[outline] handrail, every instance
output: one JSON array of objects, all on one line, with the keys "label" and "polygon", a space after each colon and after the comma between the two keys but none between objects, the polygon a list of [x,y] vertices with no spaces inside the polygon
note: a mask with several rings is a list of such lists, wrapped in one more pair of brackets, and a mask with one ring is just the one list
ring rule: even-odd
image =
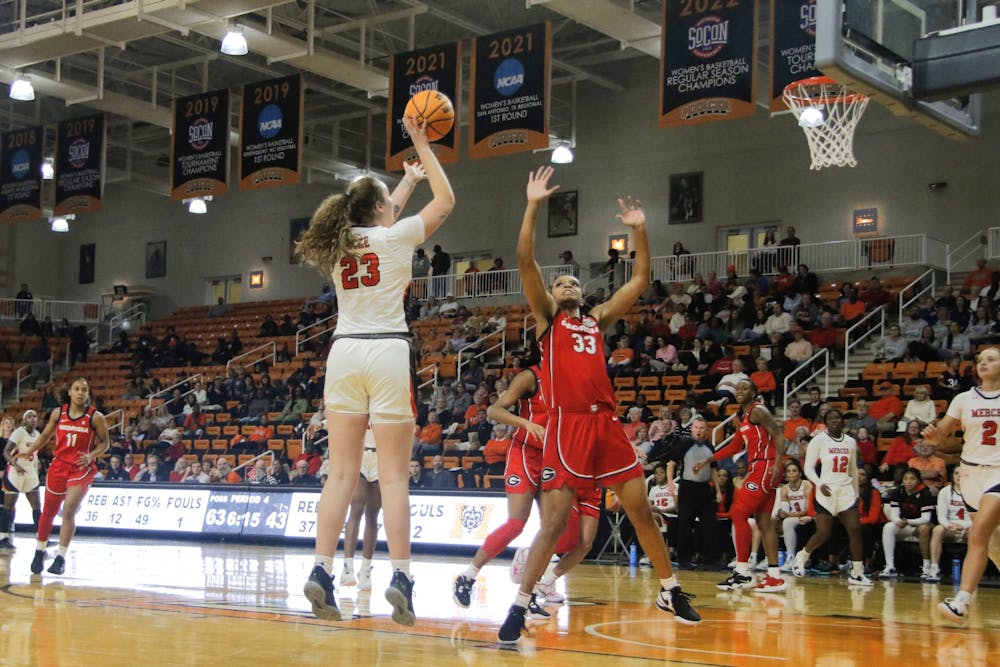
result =
[{"label": "handrail", "polygon": [[247,364],[239,364],[241,368],[258,362],[270,356],[272,365],[276,364],[276,344],[273,340],[258,346],[231,359],[227,362],[226,367],[227,372],[236,360],[241,359],[270,346],[271,350],[270,355],[266,354],[260,357],[255,359]]},{"label": "handrail", "polygon": [[[824,373],[824,387],[823,398],[827,397],[829,393],[830,348],[822,348],[822,349],[800,364],[783,378],[783,411],[782,416],[787,415],[789,396],[797,393],[800,389],[811,381],[820,373]],[[802,381],[797,384],[793,388],[789,389],[789,381],[803,369],[807,370],[812,367],[813,362],[822,356],[824,359],[824,363]]]},{"label": "handrail", "polygon": [[[987,247],[987,234],[980,230],[969,237],[964,241],[953,248],[949,248],[947,255],[946,280],[947,285],[951,283],[951,275],[957,265],[982,249],[978,248],[983,245],[982,252],[986,253]],[[964,247],[974,241],[978,242],[974,247],[964,252],[961,256],[956,259],[955,257]]]},{"label": "handrail", "polygon": [[304,332],[337,317],[337,312],[318,321],[307,327],[296,331],[295,338],[295,352],[294,356],[297,357],[301,354],[301,345],[336,328],[336,324],[330,326],[325,328],[320,331],[300,340],[300,335]]},{"label": "handrail", "polygon": [[537,323],[529,327],[528,325],[529,319],[533,320],[535,319],[533,313],[529,311],[525,316],[523,321],[522,346],[526,349],[528,346],[528,335],[531,330],[537,329]]},{"label": "handrail", "polygon": [[[17,369],[16,377],[15,396],[15,401],[20,401],[21,397],[21,383],[27,376],[22,376],[22,371],[28,370],[30,375],[31,363],[23,365]],[[52,382],[53,376],[53,357],[51,354],[50,356],[46,363],[47,363],[49,374],[46,384]]]},{"label": "handrail", "polygon": [[[124,425],[125,417],[124,409],[116,409],[104,415],[108,432],[116,428],[121,431]],[[112,421],[113,415],[117,415],[120,419],[117,421]]]},{"label": "handrail", "polygon": [[[486,340],[494,336],[500,335],[501,337],[502,355],[505,353],[505,344],[506,342],[505,331],[499,330],[483,336],[459,349],[457,352],[456,378],[461,378],[461,371],[464,360],[463,352],[470,348],[482,343]],[[495,345],[487,349],[481,351],[477,354],[473,354],[471,358],[478,358],[484,355],[489,351],[495,349],[499,345]]]},{"label": "handrail", "polygon": [[137,303],[131,307],[118,313],[113,314],[108,321],[108,345],[114,344],[115,328],[123,328],[124,322],[134,319],[140,319],[144,324],[146,320],[146,308],[144,303]]},{"label": "handrail", "polygon": [[[154,399],[174,390],[177,387],[191,382],[202,376],[200,372],[179,381],[150,395],[147,402],[147,407],[152,408]],[[195,391],[193,385],[192,388],[182,394],[183,397]]]},{"label": "handrail", "polygon": [[[243,468],[255,463],[259,459],[270,456],[272,465],[274,462],[274,452],[271,450],[266,450],[260,454],[259,454],[239,465],[232,468],[232,472],[236,472]],[[244,479],[245,483],[249,481]]]},{"label": "handrail", "polygon": [[607,278],[614,273],[614,269],[613,269],[600,273],[595,276],[592,275],[582,286],[582,290],[585,295],[592,284]]},{"label": "handrail", "polygon": [[986,230],[987,243],[986,248],[986,259],[994,259],[1000,256],[1000,227],[991,227]]},{"label": "handrail", "polygon": [[844,382],[847,382],[849,373],[848,369],[849,361],[849,356],[851,349],[874,332],[877,327],[872,327],[859,336],[855,341],[851,342],[851,333],[869,319],[876,315],[880,316],[880,323],[877,329],[880,333],[880,335],[884,335],[886,310],[884,305],[878,307],[848,329],[845,335],[844,362]]},{"label": "handrail", "polygon": [[728,442],[732,438],[732,434],[721,442],[717,442],[718,432],[725,427],[726,424],[734,420],[736,413],[733,413],[714,427],[711,434],[711,441],[715,449],[717,449]]},{"label": "handrail", "polygon": [[435,390],[438,384],[439,369],[437,363],[429,365],[417,370],[417,376],[419,377],[421,373],[428,370],[432,370],[433,373],[432,378],[418,385],[416,389],[420,390],[432,384]]},{"label": "handrail", "polygon": [[2,408],[3,404],[3,383],[1,379],[0,381],[0,408]]},{"label": "handrail", "polygon": [[[923,273],[899,291],[898,300],[899,298],[898,324],[902,324],[905,309],[915,302],[922,296],[929,291],[933,295],[936,285],[935,274],[935,269],[929,269]],[[907,291],[915,288],[927,275],[931,276],[929,285],[918,291],[908,300],[904,302],[904,298]]]}]

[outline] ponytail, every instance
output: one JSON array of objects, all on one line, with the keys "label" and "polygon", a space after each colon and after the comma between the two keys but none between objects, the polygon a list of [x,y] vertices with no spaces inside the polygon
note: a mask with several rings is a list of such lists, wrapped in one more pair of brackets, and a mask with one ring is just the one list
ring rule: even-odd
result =
[{"label": "ponytail", "polygon": [[366,176],[353,182],[344,194],[331,195],[322,202],[312,216],[309,226],[296,244],[296,256],[323,272],[331,272],[333,268],[343,257],[358,257],[357,237],[352,230],[352,226],[367,226],[372,224],[376,214],[376,206],[385,201],[384,186],[374,177]]}]

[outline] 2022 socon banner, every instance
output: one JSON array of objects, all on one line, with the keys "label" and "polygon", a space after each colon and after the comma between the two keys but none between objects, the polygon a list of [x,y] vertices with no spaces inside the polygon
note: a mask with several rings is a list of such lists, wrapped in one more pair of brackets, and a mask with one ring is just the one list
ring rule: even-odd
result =
[{"label": "2022 socon banner", "polygon": [[816,0],[771,0],[770,57],[770,99],[769,108],[772,112],[788,110],[782,98],[783,90],[789,84],[803,79],[823,75],[815,68]]},{"label": "2022 socon banner", "polygon": [[[387,138],[386,159],[386,169],[390,171],[402,170],[404,161],[411,162],[418,158],[402,124],[401,119],[407,103],[412,96],[421,91],[434,90],[444,94],[457,106],[461,63],[461,44],[456,43],[426,48],[394,55],[390,62],[390,105],[386,123]],[[430,145],[441,164],[458,162],[459,156],[459,125],[457,121],[448,134]]]},{"label": "2022 socon banner", "polygon": [[34,127],[0,133],[0,217],[0,222],[22,222],[42,218],[41,199],[43,146],[44,132],[43,127]]},{"label": "2022 socon banner", "polygon": [[174,101],[171,152],[171,196],[175,199],[188,199],[194,197],[219,195],[228,192],[228,168],[230,113],[229,91],[224,89],[180,98]]},{"label": "2022 socon banner", "polygon": [[756,0],[665,0],[663,4],[663,21],[661,59],[659,127],[671,127],[747,117],[755,113],[755,104],[757,5]]},{"label": "2022 socon banner", "polygon": [[303,86],[301,74],[243,86],[240,131],[240,190],[248,190],[299,183],[301,179]]},{"label": "2022 socon banner", "polygon": [[472,134],[470,156],[474,159],[517,153],[548,146],[551,44],[551,26],[549,22],[473,38],[470,102]]},{"label": "2022 socon banner", "polygon": [[104,158],[105,119],[103,113],[65,121],[58,124],[55,166],[55,186],[54,215],[63,215],[100,210],[102,206],[102,177]]}]

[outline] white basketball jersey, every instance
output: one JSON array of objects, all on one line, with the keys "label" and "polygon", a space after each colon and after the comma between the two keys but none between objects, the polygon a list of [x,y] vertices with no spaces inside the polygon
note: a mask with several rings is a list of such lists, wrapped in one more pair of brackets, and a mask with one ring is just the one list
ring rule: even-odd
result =
[{"label": "white basketball jersey", "polygon": [[28,454],[27,450],[37,439],[40,434],[37,430],[30,432],[23,427],[17,427],[8,440],[15,443],[16,447],[13,455],[18,461],[19,465],[26,468],[38,469],[38,460],[36,454]]},{"label": "white basketball jersey", "polygon": [[648,496],[649,502],[660,511],[666,511],[675,507],[676,501],[671,493],[668,485],[659,486],[654,484],[650,490]]},{"label": "white basketball jersey", "polygon": [[812,479],[810,472],[814,471],[816,460],[820,463],[821,471],[817,480],[813,480],[817,486],[824,484],[831,486],[846,486],[855,484],[850,471],[853,460],[856,466],[857,448],[856,441],[850,435],[842,434],[840,438],[834,438],[825,431],[814,436],[808,446],[806,460],[807,475]]},{"label": "white basketball jersey", "polygon": [[807,511],[808,505],[808,500],[806,491],[807,487],[804,481],[800,481],[798,489],[793,489],[790,484],[786,485],[786,500],[788,507],[788,512],[795,514],[799,514]]},{"label": "white basketball jersey", "polygon": [[366,333],[406,333],[408,329],[404,316],[403,296],[411,280],[411,261],[414,248],[425,239],[424,222],[418,215],[398,220],[392,227],[353,227],[352,231],[358,239],[358,258],[342,258],[332,270],[338,302],[338,320],[335,333],[339,335]]},{"label": "white basketball jersey", "polygon": [[964,436],[964,443],[961,458],[970,463],[991,466],[1000,466],[1000,392],[993,395],[986,394],[978,387],[956,395],[952,401],[946,415],[960,421]]},{"label": "white basketball jersey", "polygon": [[[938,523],[944,525],[963,522],[967,519],[965,501],[960,491],[956,489],[952,484],[941,490],[939,497],[946,494],[947,508],[946,516],[938,516]],[[943,504],[939,502],[939,508]]]}]

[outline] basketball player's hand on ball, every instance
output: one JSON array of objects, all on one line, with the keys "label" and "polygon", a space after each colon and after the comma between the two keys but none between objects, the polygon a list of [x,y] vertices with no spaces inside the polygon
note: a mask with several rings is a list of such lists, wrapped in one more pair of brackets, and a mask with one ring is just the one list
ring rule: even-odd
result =
[{"label": "basketball player's hand on ball", "polygon": [[411,163],[403,161],[404,175],[404,179],[408,179],[414,185],[427,178],[426,173],[423,167],[419,161]]},{"label": "basketball player's hand on ball", "polygon": [[560,187],[559,184],[549,188],[548,183],[555,170],[550,166],[539,167],[535,172],[529,174],[529,180],[526,189],[526,195],[529,202],[539,202],[546,199]]},{"label": "basketball player's hand on ball", "polygon": [[633,200],[631,196],[627,196],[624,200],[620,198],[617,200],[620,208],[620,212],[616,217],[624,224],[629,227],[638,227],[644,225],[646,221],[641,201],[637,200]]},{"label": "basketball player's hand on ball", "polygon": [[402,122],[406,131],[410,137],[415,148],[425,147],[429,146],[429,142],[426,129],[426,122],[420,122],[414,117],[403,115]]}]

